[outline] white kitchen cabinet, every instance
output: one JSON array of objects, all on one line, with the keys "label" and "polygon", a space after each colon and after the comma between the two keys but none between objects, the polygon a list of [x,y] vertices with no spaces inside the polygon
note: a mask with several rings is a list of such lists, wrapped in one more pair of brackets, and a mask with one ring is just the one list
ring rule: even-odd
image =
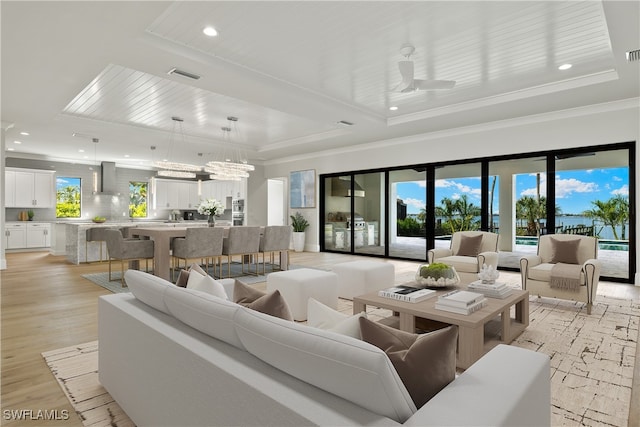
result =
[{"label": "white kitchen cabinet", "polygon": [[5,249],[21,249],[26,247],[27,236],[26,232],[27,232],[26,224],[11,224],[7,223],[5,226]]},{"label": "white kitchen cabinet", "polygon": [[30,208],[48,208],[55,207],[55,173],[52,171],[43,171],[24,169],[7,169],[5,172],[5,191],[9,196],[5,198],[5,204],[7,207]]},{"label": "white kitchen cabinet", "polygon": [[50,237],[51,233],[51,224],[47,223],[26,223],[26,247],[28,248],[51,247],[51,241]]},{"label": "white kitchen cabinet", "polygon": [[180,209],[182,210],[195,209],[199,202],[198,189],[198,183],[193,181],[166,180],[156,179],[155,185],[156,209]]}]

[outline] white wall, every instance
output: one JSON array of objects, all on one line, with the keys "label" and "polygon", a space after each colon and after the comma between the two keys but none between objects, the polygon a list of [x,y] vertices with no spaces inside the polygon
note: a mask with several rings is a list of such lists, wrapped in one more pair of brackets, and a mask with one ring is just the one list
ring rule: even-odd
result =
[{"label": "white wall", "polygon": [[[425,163],[519,153],[608,144],[640,140],[640,103],[638,98],[626,101],[599,105],[498,122],[393,140],[376,142],[361,146],[357,149],[336,150],[270,162],[265,165],[265,178],[287,176],[291,170],[315,169],[318,176],[322,174]],[[307,248],[312,247],[319,251],[318,232],[319,213],[317,208],[305,214],[312,223],[307,238]],[[640,165],[640,149],[636,148],[636,165]],[[636,230],[640,230],[640,215],[636,216]],[[640,277],[636,274],[635,282],[640,285]],[[636,187],[636,200],[640,201],[640,196]],[[640,265],[640,258],[635,264]],[[319,181],[316,187],[319,192]]]}]

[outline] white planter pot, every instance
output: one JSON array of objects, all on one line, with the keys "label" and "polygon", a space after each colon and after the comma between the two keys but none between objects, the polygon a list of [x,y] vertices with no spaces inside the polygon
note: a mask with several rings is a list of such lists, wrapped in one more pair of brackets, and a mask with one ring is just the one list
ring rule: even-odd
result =
[{"label": "white planter pot", "polygon": [[304,250],[305,238],[305,232],[293,232],[293,247],[295,252],[303,252]]}]

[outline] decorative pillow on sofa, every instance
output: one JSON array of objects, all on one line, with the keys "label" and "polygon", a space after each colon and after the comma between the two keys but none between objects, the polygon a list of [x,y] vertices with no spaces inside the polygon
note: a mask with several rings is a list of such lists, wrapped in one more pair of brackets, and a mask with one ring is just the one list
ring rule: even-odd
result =
[{"label": "decorative pillow on sofa", "polygon": [[578,250],[580,243],[580,239],[562,240],[557,240],[550,236],[551,246],[551,258],[550,263],[555,263],[578,264]]},{"label": "decorative pillow on sofa", "polygon": [[188,269],[181,269],[178,278],[176,282],[176,286],[181,287],[187,287],[188,280],[191,270],[199,272],[203,276],[208,274],[197,264],[193,262]]},{"label": "decorative pillow on sofa", "polygon": [[419,335],[398,330],[364,318],[359,318],[363,340],[377,346],[385,352],[391,361],[412,398],[417,408],[421,407],[448,384],[455,379],[456,367],[457,327],[451,326],[426,334]]},{"label": "decorative pillow on sofa", "polygon": [[366,312],[362,312],[353,316],[349,316],[321,303],[313,298],[309,298],[307,306],[307,325],[316,328],[327,330],[362,340],[359,322],[359,317],[367,317]]},{"label": "decorative pillow on sofa", "polygon": [[273,316],[292,321],[293,319],[291,312],[286,302],[278,290],[268,293],[256,289],[236,279],[234,286],[233,297],[234,302],[251,309]]},{"label": "decorative pillow on sofa", "polygon": [[208,293],[219,298],[228,299],[227,295],[223,286],[220,282],[217,281],[207,274],[203,275],[193,268],[189,273],[186,289],[193,289]]},{"label": "decorative pillow on sofa", "polygon": [[462,235],[460,240],[460,244],[457,251],[454,255],[461,256],[467,256],[476,257],[480,253],[480,249],[482,245],[482,240],[483,236],[480,234],[476,236],[468,236]]}]

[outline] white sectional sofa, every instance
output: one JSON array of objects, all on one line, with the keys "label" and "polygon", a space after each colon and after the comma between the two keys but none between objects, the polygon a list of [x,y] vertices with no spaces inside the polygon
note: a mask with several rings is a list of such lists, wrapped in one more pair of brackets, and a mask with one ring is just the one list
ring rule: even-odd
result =
[{"label": "white sectional sofa", "polygon": [[[130,269],[125,277],[132,292],[103,296],[99,302],[99,380],[137,426],[301,426],[306,425],[451,426],[544,426],[550,424],[550,386],[548,357],[529,350],[503,345],[494,348],[418,410],[415,406],[385,353],[376,347],[360,340],[266,315],[199,291],[177,287],[156,277]],[[223,283],[229,295],[232,281]]]}]

